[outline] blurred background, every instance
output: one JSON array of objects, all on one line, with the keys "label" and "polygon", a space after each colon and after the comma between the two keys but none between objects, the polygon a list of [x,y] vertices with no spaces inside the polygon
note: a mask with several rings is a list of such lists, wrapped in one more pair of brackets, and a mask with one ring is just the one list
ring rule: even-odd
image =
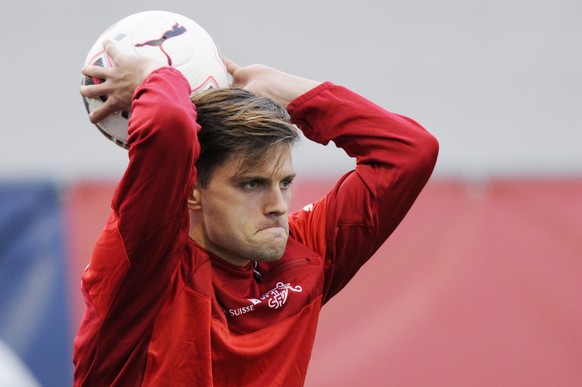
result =
[{"label": "blurred background", "polygon": [[[402,1],[194,1],[37,1],[24,0],[0,4],[0,32],[3,37],[0,137],[0,386],[62,386],[72,384],[72,343],[83,309],[79,278],[89,259],[93,244],[108,215],[110,196],[127,163],[127,152],[106,140],[89,122],[78,91],[85,55],[102,31],[121,18],[139,11],[161,9],[188,15],[209,31],[224,55],[241,64],[262,63],[309,78],[343,84],[389,110],[415,118],[439,139],[441,150],[435,174],[400,227],[344,291],[324,307],[306,386],[399,386],[582,385],[582,22],[582,3],[574,0]],[[294,189],[294,209],[322,196],[354,163],[332,144],[324,148],[304,139],[293,157],[299,177]]]}]

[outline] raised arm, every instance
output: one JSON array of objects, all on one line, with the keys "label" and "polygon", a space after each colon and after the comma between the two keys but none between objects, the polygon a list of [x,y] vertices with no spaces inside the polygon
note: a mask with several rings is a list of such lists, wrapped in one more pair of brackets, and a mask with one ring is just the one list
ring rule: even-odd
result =
[{"label": "raised arm", "polygon": [[[196,111],[189,98],[190,88],[185,78],[176,69],[149,65],[143,57],[120,55],[112,44],[107,44],[105,48],[116,64],[113,68],[105,69],[91,67],[84,70],[84,75],[97,76],[105,80],[101,85],[91,86],[82,89],[82,94],[91,97],[107,95],[107,103],[90,118],[95,123],[113,111],[132,108],[129,124],[129,164],[115,191],[108,221],[96,243],[92,258],[82,277],[87,310],[75,341],[75,372],[93,385],[111,385],[109,378],[120,375],[116,382],[123,384],[135,382],[135,373],[146,363],[142,355],[146,353],[153,324],[171,282],[171,276],[180,260],[179,247],[187,242],[189,224],[188,219],[187,198],[195,179],[195,163],[199,153],[197,134]],[[126,373],[122,372],[122,367],[130,370]]]},{"label": "raised arm", "polygon": [[338,292],[385,241],[405,216],[432,173],[438,152],[438,144],[435,138],[413,120],[390,112],[345,88],[327,82],[304,94],[290,104],[288,109],[294,121],[309,139],[322,144],[332,141],[350,156],[356,158],[356,168],[344,176],[327,196],[307,209],[292,215],[290,222],[296,236],[327,258],[326,285],[326,301]]},{"label": "raised arm", "polygon": [[[177,70],[166,67],[161,68],[142,57],[131,55],[121,55],[113,44],[105,44],[105,49],[115,62],[115,67],[104,69],[92,67],[84,70],[85,75],[102,77],[105,81],[100,85],[84,87],[81,94],[91,97],[107,94],[107,102],[91,116],[91,121],[97,121],[113,111],[131,108],[131,117],[129,123],[129,164],[114,193],[110,217],[96,244],[91,262],[83,276],[84,283],[95,306],[100,313],[112,316],[116,313],[139,315],[156,309],[147,304],[152,298],[152,294],[160,294],[169,281],[171,271],[176,264],[168,258],[177,259],[171,253],[177,243],[186,243],[189,224],[188,220],[187,199],[195,180],[195,163],[199,153],[199,146],[196,136],[198,128],[195,108],[189,99],[190,89],[187,81]],[[116,309],[116,305],[132,305],[132,310]],[[138,293],[143,303],[136,302]]]},{"label": "raised arm", "polygon": [[[186,199],[195,179],[195,162],[199,153],[199,146],[196,137],[198,127],[195,109],[189,98],[190,91],[188,83],[181,73],[142,56],[121,54],[113,42],[105,42],[104,47],[114,63],[112,68],[92,67],[84,69],[85,75],[99,77],[105,80],[102,84],[82,87],[81,93],[86,97],[107,96],[106,102],[90,116],[91,122],[97,122],[116,110],[131,110],[131,118],[129,122],[129,165],[115,192],[112,204],[130,261],[140,257],[154,233],[160,237],[160,230],[176,229],[166,225],[180,218],[185,223],[187,215]],[[160,243],[152,240],[151,250]],[[147,254],[155,258],[154,250]],[[168,241],[174,241],[168,236]]]}]

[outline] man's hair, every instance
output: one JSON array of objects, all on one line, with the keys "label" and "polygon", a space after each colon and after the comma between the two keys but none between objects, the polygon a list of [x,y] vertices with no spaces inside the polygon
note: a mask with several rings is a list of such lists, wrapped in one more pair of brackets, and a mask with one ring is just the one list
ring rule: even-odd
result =
[{"label": "man's hair", "polygon": [[212,89],[193,95],[191,100],[195,104],[198,116],[197,121],[202,128],[197,135],[201,146],[201,152],[196,165],[198,174],[197,183],[203,188],[207,186],[215,169],[233,156],[240,159],[239,171],[254,169],[266,164],[276,158],[282,145],[292,147],[299,139],[299,133],[297,129],[290,121],[290,116],[284,108],[268,98],[257,96],[241,88]]}]

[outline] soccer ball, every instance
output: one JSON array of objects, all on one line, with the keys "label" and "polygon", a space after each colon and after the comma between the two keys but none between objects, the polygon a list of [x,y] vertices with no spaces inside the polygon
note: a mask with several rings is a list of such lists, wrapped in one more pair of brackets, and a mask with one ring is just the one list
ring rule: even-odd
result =
[{"label": "soccer ball", "polygon": [[[109,67],[113,66],[112,60],[103,49],[102,42],[106,39],[114,41],[122,53],[143,55],[158,60],[162,64],[173,67],[181,71],[189,82],[192,93],[212,88],[227,87],[229,82],[227,72],[218,49],[209,33],[191,19],[176,13],[155,10],[137,13],[125,17],[107,29],[97,40],[86,57],[85,64]],[[95,125],[105,136],[118,145],[127,149],[129,111],[120,111],[111,115]],[[106,100],[106,96],[98,98],[83,98],[87,112],[90,113],[103,104]],[[81,79],[83,85],[99,84],[102,80],[85,76]]]}]

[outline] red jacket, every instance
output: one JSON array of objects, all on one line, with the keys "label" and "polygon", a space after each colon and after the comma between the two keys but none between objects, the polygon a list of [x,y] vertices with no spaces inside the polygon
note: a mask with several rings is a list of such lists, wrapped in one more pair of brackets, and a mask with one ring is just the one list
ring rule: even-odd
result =
[{"label": "red jacket", "polygon": [[355,170],[347,173],[325,197],[302,210],[289,215],[290,235],[285,255],[276,263],[260,263],[257,268],[263,277],[260,282],[255,279],[252,264],[242,267],[233,266],[196,246],[188,236],[189,226],[188,196],[196,179],[195,165],[199,152],[195,107],[190,102],[188,84],[181,74],[169,67],[153,72],[134,94],[130,133],[129,165],[114,194],[111,215],[97,242],[90,264],[81,277],[87,309],[75,341],[75,386],[301,386],[305,378],[321,306],[342,288],[381,245],[404,217],[430,176],[436,160],[438,145],[435,139],[414,121],[386,111],[343,87],[325,83],[294,100],[288,108],[293,120],[310,140],[325,144],[332,140],[357,162]]}]

